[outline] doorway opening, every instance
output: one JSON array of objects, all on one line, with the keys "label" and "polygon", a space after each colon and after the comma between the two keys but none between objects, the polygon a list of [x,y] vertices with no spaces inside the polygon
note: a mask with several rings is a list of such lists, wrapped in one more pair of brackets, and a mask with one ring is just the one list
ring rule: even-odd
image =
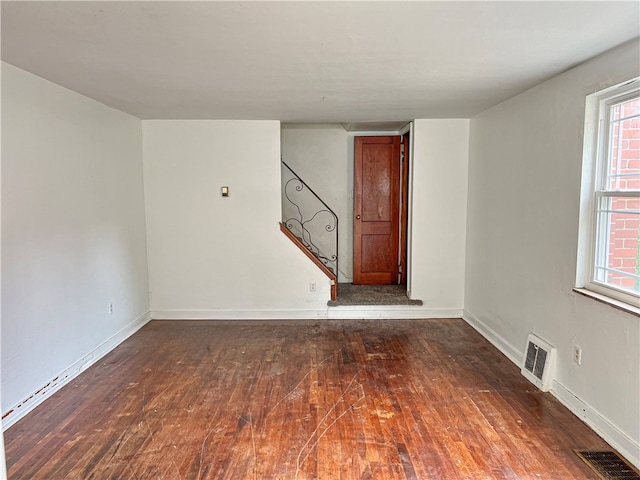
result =
[{"label": "doorway opening", "polygon": [[[410,169],[412,123],[401,122],[381,124],[372,123],[303,125],[283,124],[281,131],[282,157],[333,210],[340,220],[338,249],[339,265],[336,273],[338,277],[338,300],[351,296],[354,291],[363,290],[363,295],[354,295],[359,299],[347,304],[352,305],[396,305],[408,303],[407,292],[411,290],[410,254],[410,204],[411,190]],[[389,268],[384,281],[379,278],[359,286],[360,280],[354,278],[354,251],[357,247],[354,237],[358,212],[353,209],[356,193],[354,175],[356,152],[356,142],[363,142],[362,138],[376,138],[384,144],[386,136],[386,148],[392,149],[395,154],[391,162],[394,168],[388,175],[382,174],[382,179],[386,189],[394,191],[395,205],[375,204],[360,212],[361,220],[367,220],[367,215],[376,216],[375,222],[360,224],[374,229],[387,227],[387,234],[392,228],[396,237],[393,241],[395,253],[386,252],[387,262],[391,257],[393,268]],[[370,264],[384,263],[385,259],[375,254],[366,256],[367,249],[384,242],[383,238],[369,232],[363,241],[365,257]],[[369,184],[376,184],[370,161],[362,165],[369,172]],[[376,146],[368,145],[361,150],[377,159]],[[393,220],[387,217],[384,222],[377,222],[391,210],[395,212]],[[369,275],[374,272],[368,266],[360,270]],[[384,288],[389,288],[389,294],[383,294]],[[384,157],[377,162],[385,163]]]},{"label": "doorway opening", "polygon": [[407,285],[407,254],[409,145],[409,132],[403,135],[383,136],[365,136],[355,137],[354,154],[354,198],[353,221],[354,228],[353,245],[353,285]]},{"label": "doorway opening", "polygon": [[407,264],[409,177],[409,150],[410,132],[401,135],[379,136],[356,136],[354,140],[353,279],[353,284],[338,284],[338,301],[330,303],[337,305],[421,305],[422,301],[409,299],[407,295]]}]

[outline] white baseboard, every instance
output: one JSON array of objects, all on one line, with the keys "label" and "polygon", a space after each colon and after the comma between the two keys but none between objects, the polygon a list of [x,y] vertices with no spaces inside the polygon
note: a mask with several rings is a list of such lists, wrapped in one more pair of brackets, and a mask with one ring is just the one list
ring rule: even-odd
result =
[{"label": "white baseboard", "polygon": [[462,317],[465,321],[483,336],[515,364],[520,367],[525,354],[518,350],[493,330],[472,314],[466,310],[463,311]]},{"label": "white baseboard", "polygon": [[563,385],[554,380],[550,393],[572,412],[597,433],[637,468],[640,468],[640,444],[636,442],[621,431],[593,408],[584,402]]},{"label": "white baseboard", "polygon": [[178,320],[282,320],[331,319],[410,319],[433,318],[460,318],[462,314],[462,309],[430,309],[419,306],[350,306],[328,307],[321,309],[310,309],[270,310],[266,309],[256,310],[156,310],[151,312],[151,319]]},{"label": "white baseboard", "polygon": [[[550,393],[592,429],[636,467],[640,469],[640,444],[631,439],[622,431],[610,422],[601,414],[583,401],[562,384],[554,379]],[[523,354],[471,313],[465,310],[463,314],[463,319],[520,368],[522,364]]]},{"label": "white baseboard", "polygon": [[359,306],[343,306],[329,307],[327,314],[327,319],[422,319],[445,318],[460,318],[462,315],[462,309],[432,309],[417,305],[400,305],[392,306],[364,305]]},{"label": "white baseboard", "polygon": [[241,310],[222,309],[218,310],[157,310],[151,311],[151,318],[159,320],[270,320],[289,319],[293,320],[298,319],[322,319],[327,317],[326,309],[279,309]]},{"label": "white baseboard", "polygon": [[134,320],[122,329],[98,346],[68,367],[52,380],[38,390],[3,414],[2,423],[2,430],[4,431],[16,423],[61,388],[70,382],[86,369],[99,360],[150,321],[151,317],[149,311]]}]

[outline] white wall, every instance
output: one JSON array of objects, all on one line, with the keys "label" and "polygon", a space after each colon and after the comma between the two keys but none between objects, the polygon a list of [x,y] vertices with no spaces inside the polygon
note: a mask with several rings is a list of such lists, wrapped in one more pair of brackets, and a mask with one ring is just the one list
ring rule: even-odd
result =
[{"label": "white wall", "polygon": [[[144,169],[151,300],[151,308],[157,318],[269,318],[326,315],[326,302],[330,298],[328,278],[279,231],[280,213],[280,123],[275,121],[158,121],[143,121]],[[221,198],[220,189],[224,185],[230,188],[229,198]],[[309,292],[309,282],[317,282],[317,292]]]},{"label": "white wall", "polygon": [[464,301],[466,217],[467,203],[467,181],[469,134],[469,120],[463,119],[445,120],[415,120],[413,130],[411,228],[410,277],[411,298],[422,299],[426,308],[443,309],[443,315],[448,310],[462,310]]},{"label": "white wall", "polygon": [[[141,124],[139,120],[4,63],[2,69],[2,326],[2,408],[5,413],[59,376],[48,389],[96,359],[106,344],[119,341],[144,322],[148,307],[147,265],[142,171]],[[114,304],[113,314],[109,316],[108,303]],[[21,406],[25,410],[36,401]]]},{"label": "white wall", "polygon": [[[521,358],[528,332],[534,332],[558,348],[557,380],[553,392],[580,414],[583,408],[587,421],[638,464],[640,436],[640,318],[571,292],[575,284],[585,100],[586,95],[638,75],[640,53],[637,42],[621,47],[540,85],[481,114],[471,122],[465,306],[468,318],[482,329],[515,360]],[[582,366],[571,361],[574,343],[582,347]]]}]

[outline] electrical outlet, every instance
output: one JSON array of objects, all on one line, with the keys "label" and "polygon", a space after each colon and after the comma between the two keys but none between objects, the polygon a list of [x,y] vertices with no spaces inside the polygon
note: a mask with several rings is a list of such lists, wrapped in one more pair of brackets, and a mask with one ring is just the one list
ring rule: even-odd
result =
[{"label": "electrical outlet", "polygon": [[312,292],[316,292],[316,282],[310,282],[309,285],[309,291]]},{"label": "electrical outlet", "polygon": [[108,309],[109,315],[113,315],[113,305],[111,302],[108,306]]},{"label": "electrical outlet", "polygon": [[581,347],[577,345],[574,345],[574,362],[579,365],[581,365],[582,359],[582,354]]}]

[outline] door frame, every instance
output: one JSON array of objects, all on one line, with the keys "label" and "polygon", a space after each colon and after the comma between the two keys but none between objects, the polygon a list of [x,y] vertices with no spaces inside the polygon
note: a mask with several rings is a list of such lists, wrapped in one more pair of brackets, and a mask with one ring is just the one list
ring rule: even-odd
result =
[{"label": "door frame", "polygon": [[414,122],[412,121],[399,130],[398,134],[402,136],[409,133],[408,152],[405,152],[405,159],[408,163],[407,194],[407,207],[406,230],[406,288],[407,296],[411,299],[412,267],[412,234],[413,190],[413,168],[414,164],[413,159],[414,131]]},{"label": "door frame", "polygon": [[[412,224],[413,202],[413,164],[414,122],[410,121],[405,126],[398,130],[394,131],[361,131],[356,133],[352,138],[352,145],[351,166],[355,167],[354,161],[355,157],[355,138],[359,136],[398,136],[402,137],[408,133],[408,152],[405,148],[404,156],[408,166],[407,179],[406,186],[401,187],[406,190],[406,244],[405,272],[402,276],[406,276],[406,290],[407,294],[411,299],[412,269]],[[355,203],[352,201],[352,218],[355,218]],[[351,248],[353,253],[355,234],[351,242]],[[353,182],[352,200],[354,199],[355,185]],[[352,170],[353,180],[355,182],[355,171]],[[355,263],[355,255],[352,255],[352,263]]]},{"label": "door frame", "polygon": [[409,159],[409,151],[410,133],[408,132],[400,136],[401,153],[400,172],[400,189],[399,193],[400,197],[399,214],[399,244],[398,263],[400,271],[398,277],[399,277],[398,284],[403,285],[407,285],[407,258],[408,224],[408,197]]}]

